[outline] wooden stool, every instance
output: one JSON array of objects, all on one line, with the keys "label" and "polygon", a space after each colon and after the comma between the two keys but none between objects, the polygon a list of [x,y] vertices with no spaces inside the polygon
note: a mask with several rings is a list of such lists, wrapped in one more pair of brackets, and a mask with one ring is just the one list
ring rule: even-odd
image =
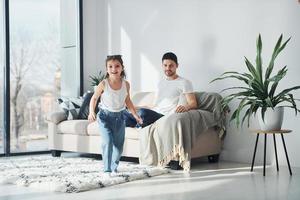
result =
[{"label": "wooden stool", "polygon": [[264,142],[264,161],[263,176],[265,176],[266,155],[266,153],[267,134],[273,134],[274,146],[275,151],[276,163],[277,171],[279,171],[278,162],[277,152],[275,135],[278,134],[282,135],[281,136],[284,148],[290,175],[292,175],[292,173],[288,156],[287,151],[283,134],[286,134],[292,132],[291,130],[284,130],[270,131],[256,130],[251,131],[257,134],[255,146],[254,151],[251,168],[251,171],[253,171],[253,166],[254,164],[257,147],[257,145],[259,137],[260,134],[264,134],[265,137]]}]

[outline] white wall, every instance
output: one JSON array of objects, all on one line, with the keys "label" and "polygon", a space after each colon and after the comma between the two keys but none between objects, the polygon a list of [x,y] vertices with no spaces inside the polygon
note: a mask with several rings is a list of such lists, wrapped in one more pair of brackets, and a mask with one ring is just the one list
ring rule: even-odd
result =
[{"label": "white wall", "polygon": [[93,88],[92,89],[91,84],[89,76],[98,74],[99,70],[104,70],[105,68],[104,60],[105,60],[107,52],[107,15],[107,11],[106,7],[107,7],[106,1],[102,0],[101,1],[97,0],[89,0],[87,1],[83,1],[83,26],[84,32],[83,30],[84,56],[84,87],[84,91],[91,90],[92,92]]},{"label": "white wall", "polygon": [[[230,81],[211,84],[209,82],[226,70],[246,71],[242,56],[247,56],[250,60],[254,60],[256,51],[255,46],[256,37],[261,33],[263,40],[263,57],[267,63],[274,45],[281,32],[287,38],[292,35],[292,39],[277,61],[277,68],[287,64],[289,69],[286,79],[281,83],[280,88],[293,86],[300,83],[297,77],[300,73],[300,58],[297,54],[300,50],[300,29],[298,25],[300,17],[300,5],[297,1],[275,0],[246,0],[242,1],[234,0],[226,0],[222,1],[214,0],[166,0],[162,1],[156,0],[111,0],[101,1],[92,0],[84,2],[85,44],[85,89],[89,89],[86,75],[95,73],[98,67],[103,66],[106,54],[123,54],[127,74],[133,90],[153,90],[162,73],[161,66],[161,55],[167,51],[172,51],[177,54],[179,61],[179,74],[191,80],[196,90],[213,91],[219,91],[225,86],[229,86]],[[251,162],[255,137],[247,127],[236,129],[233,124],[228,129],[228,134],[226,138],[222,159],[243,162]],[[300,140],[300,116],[295,117],[292,111],[286,111],[284,127],[295,130],[292,134],[286,136],[286,142],[292,166],[300,166],[300,157],[297,157],[298,144]],[[280,165],[286,165],[283,149],[278,148]],[[273,161],[273,143],[269,143],[269,161]],[[262,161],[262,139],[257,154],[258,161]],[[299,98],[300,90],[295,94]],[[252,128],[257,127],[254,122]],[[281,142],[277,145],[281,147]]]}]

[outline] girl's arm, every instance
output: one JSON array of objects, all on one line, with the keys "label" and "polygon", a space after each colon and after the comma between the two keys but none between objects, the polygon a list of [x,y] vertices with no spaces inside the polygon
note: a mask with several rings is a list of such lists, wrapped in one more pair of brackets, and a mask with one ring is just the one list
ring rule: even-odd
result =
[{"label": "girl's arm", "polygon": [[89,106],[89,111],[88,120],[92,122],[93,121],[95,121],[96,117],[95,108],[98,98],[100,97],[103,92],[104,88],[104,81],[103,81],[101,82],[100,82],[98,86],[97,86],[93,95],[91,98]]},{"label": "girl's arm", "polygon": [[134,117],[137,121],[139,124],[143,124],[143,122],[141,118],[137,113],[135,108],[130,98],[130,86],[129,82],[126,81],[126,86],[128,95],[127,96],[125,100],[126,105],[129,110]]}]

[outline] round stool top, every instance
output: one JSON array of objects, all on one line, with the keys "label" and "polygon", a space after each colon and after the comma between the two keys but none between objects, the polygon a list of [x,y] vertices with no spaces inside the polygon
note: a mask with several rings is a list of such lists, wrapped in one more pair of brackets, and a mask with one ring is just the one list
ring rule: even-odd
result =
[{"label": "round stool top", "polygon": [[261,130],[257,129],[259,130],[251,130],[251,132],[259,134],[278,134],[289,133],[293,131],[288,129],[275,130],[271,130],[267,131]]}]

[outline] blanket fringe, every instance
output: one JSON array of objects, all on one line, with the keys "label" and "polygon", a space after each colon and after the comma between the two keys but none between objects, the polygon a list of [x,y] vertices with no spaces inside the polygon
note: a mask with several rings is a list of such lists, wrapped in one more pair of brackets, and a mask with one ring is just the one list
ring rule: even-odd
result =
[{"label": "blanket fringe", "polygon": [[179,165],[185,170],[183,171],[190,171],[190,163],[189,154],[185,152],[183,147],[178,145],[175,145],[170,153],[161,160],[159,162],[159,166],[163,167],[167,165],[171,160],[177,160],[179,161]]}]

